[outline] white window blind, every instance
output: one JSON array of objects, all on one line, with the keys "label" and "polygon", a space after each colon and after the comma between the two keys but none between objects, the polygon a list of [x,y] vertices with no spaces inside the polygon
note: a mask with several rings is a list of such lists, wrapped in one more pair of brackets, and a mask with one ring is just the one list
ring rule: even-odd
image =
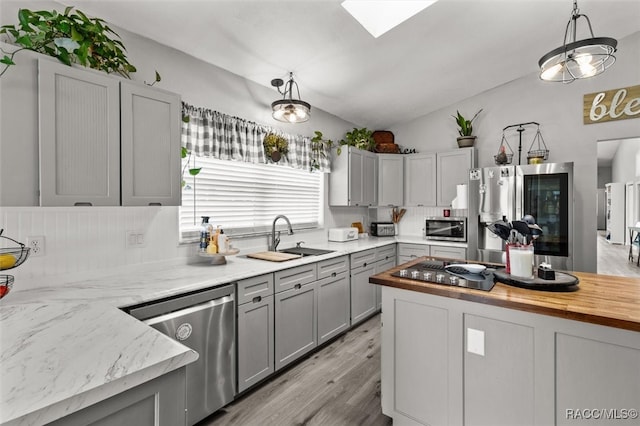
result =
[{"label": "white window blind", "polygon": [[[271,230],[273,219],[280,214],[286,215],[295,229],[314,228],[320,225],[322,210],[322,196],[323,174],[274,165],[255,164],[235,161],[220,160],[208,157],[196,157],[194,165],[192,156],[192,162],[189,167],[203,167],[195,179],[186,172],[183,177],[185,184],[182,190],[182,206],[180,210],[180,227],[183,241],[187,241],[197,239],[201,216],[209,216],[214,227],[220,225],[228,235],[263,233]],[[278,230],[285,222],[280,221]]]}]

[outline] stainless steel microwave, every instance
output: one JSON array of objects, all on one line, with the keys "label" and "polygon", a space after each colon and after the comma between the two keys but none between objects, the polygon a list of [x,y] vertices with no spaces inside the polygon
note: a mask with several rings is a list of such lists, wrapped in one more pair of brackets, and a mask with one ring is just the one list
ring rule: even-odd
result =
[{"label": "stainless steel microwave", "polygon": [[425,238],[428,240],[436,240],[462,242],[467,242],[467,217],[427,217],[425,220]]}]

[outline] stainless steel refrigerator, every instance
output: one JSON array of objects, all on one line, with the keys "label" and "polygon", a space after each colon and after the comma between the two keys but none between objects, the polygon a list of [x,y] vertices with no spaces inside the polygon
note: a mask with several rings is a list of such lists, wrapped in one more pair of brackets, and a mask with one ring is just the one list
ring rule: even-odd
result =
[{"label": "stainless steel refrigerator", "polygon": [[555,270],[573,270],[573,163],[547,163],[543,164],[516,166],[501,166],[473,169],[469,171],[468,244],[468,256],[473,260],[502,263],[502,255],[504,251],[504,241],[487,229],[487,225],[506,217],[507,221],[520,220],[525,215],[529,214],[534,216],[543,233],[534,243],[535,261],[537,266],[542,261],[550,263]]}]

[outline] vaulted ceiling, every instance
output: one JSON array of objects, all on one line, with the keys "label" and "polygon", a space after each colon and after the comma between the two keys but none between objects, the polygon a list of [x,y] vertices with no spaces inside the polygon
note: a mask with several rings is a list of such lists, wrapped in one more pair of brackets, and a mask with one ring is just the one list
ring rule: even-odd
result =
[{"label": "vaulted ceiling", "polygon": [[[565,28],[572,11],[572,0],[441,0],[380,37],[375,39],[340,6],[341,0],[81,0],[73,3],[82,10],[100,17],[115,25],[182,51],[267,87],[273,78],[287,78],[289,71],[293,71],[303,99],[312,105],[362,126],[383,128],[415,118],[526,75],[537,77],[537,62],[542,55],[562,44]],[[591,19],[595,36],[607,36],[620,39],[640,30],[640,0],[579,0],[578,7]],[[579,28],[578,38],[587,38],[586,28]],[[279,96],[274,88],[274,100]],[[620,49],[616,55],[625,55]]]}]

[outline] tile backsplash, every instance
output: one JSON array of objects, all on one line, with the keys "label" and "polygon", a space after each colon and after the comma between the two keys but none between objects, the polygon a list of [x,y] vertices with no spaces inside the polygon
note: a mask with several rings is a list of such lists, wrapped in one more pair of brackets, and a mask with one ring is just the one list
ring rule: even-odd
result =
[{"label": "tile backsplash", "polygon": [[[0,211],[0,228],[4,229],[3,235],[24,243],[32,236],[44,236],[44,256],[32,256],[21,266],[10,271],[17,279],[34,279],[48,275],[69,274],[97,270],[105,270],[143,263],[155,262],[187,255],[187,249],[178,247],[178,207],[24,207],[2,207]],[[126,240],[127,231],[133,231],[144,235],[144,247],[127,247]]]},{"label": "tile backsplash", "polygon": [[[45,245],[45,253],[41,256],[32,256],[20,267],[4,272],[15,276],[19,288],[27,288],[49,285],[43,280],[64,280],[64,276],[79,275],[95,272],[111,273],[138,265],[169,261],[186,262],[197,260],[195,244],[179,244],[178,225],[178,207],[0,207],[0,229],[4,229],[3,235],[24,243],[28,237],[43,236]],[[331,208],[325,220],[325,229],[306,231],[297,231],[294,236],[283,235],[281,246],[291,245],[296,241],[304,240],[308,246],[317,241],[326,241],[328,227],[346,226],[355,221],[362,221],[366,228],[373,220],[390,221],[391,208]],[[442,216],[442,208],[409,207],[399,226],[400,235],[422,236],[425,216]],[[266,236],[257,237],[232,239],[232,244],[243,252],[266,250]],[[144,235],[143,246],[127,246],[127,231]],[[466,216],[467,210],[452,210],[451,214]],[[6,247],[9,241],[2,239],[0,247]]]}]

